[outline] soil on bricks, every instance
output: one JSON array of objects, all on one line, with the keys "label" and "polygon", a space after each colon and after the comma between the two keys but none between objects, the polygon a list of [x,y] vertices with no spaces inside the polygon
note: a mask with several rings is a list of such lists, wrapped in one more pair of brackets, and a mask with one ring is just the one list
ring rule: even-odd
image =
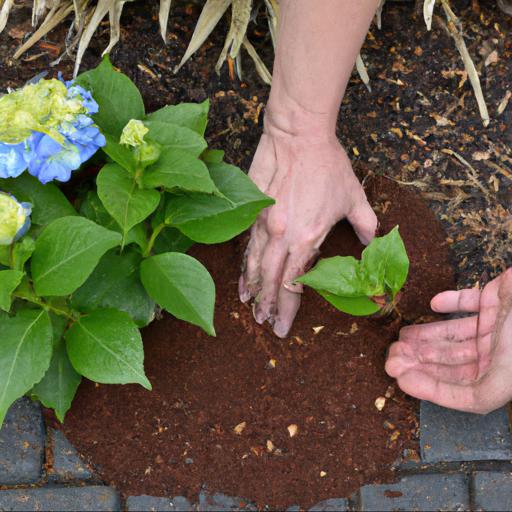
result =
[{"label": "soil on bricks", "polygon": [[[281,340],[253,321],[251,307],[240,303],[236,288],[245,239],[217,246],[197,246],[191,252],[209,268],[217,285],[216,320],[217,338],[210,338],[197,328],[167,316],[144,330],[146,372],[154,387],[151,393],[136,385],[110,386],[84,382],[64,425],[65,434],[97,470],[103,479],[126,495],[149,494],[159,496],[185,495],[196,502],[198,492],[205,484],[210,492],[225,492],[279,510],[298,502],[306,508],[326,498],[348,496],[364,483],[393,481],[392,464],[406,448],[416,450],[417,402],[403,395],[384,371],[385,349],[398,337],[398,318],[355,318],[336,311],[311,289],[304,292],[303,305],[289,338]],[[398,223],[411,258],[411,273],[399,306],[403,323],[433,319],[428,303],[432,295],[454,285],[443,233],[431,212],[418,196],[388,180],[374,178],[367,181],[367,191],[385,233]],[[339,224],[324,245],[322,255],[359,255],[363,248],[346,222]],[[375,407],[376,397],[388,395],[382,412]],[[287,427],[297,425],[297,432],[292,438]],[[317,335],[312,329],[322,326]]]}]

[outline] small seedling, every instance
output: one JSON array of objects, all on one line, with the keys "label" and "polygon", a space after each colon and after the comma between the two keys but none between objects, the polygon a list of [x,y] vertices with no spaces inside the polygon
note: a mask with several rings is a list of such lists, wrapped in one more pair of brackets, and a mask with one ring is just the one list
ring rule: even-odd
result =
[{"label": "small seedling", "polygon": [[384,236],[375,238],[364,250],[360,261],[351,256],[342,257],[337,256],[320,260],[314,268],[296,280],[315,289],[318,293],[339,310],[355,316],[364,316],[377,313],[388,314],[395,308],[399,297],[399,292],[406,281],[409,269],[409,261],[403,241],[397,226]]}]

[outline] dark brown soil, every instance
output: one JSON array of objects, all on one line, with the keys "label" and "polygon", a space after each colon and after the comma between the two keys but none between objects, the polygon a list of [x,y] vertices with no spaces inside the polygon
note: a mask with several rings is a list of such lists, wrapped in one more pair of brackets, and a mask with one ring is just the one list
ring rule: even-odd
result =
[{"label": "dark brown soil", "polygon": [[[253,321],[250,308],[238,302],[237,287],[241,248],[239,241],[215,247],[196,247],[193,252],[210,270],[217,284],[216,338],[210,338],[200,330],[168,316],[145,330],[146,371],[155,389],[150,393],[137,386],[106,386],[84,381],[63,429],[71,441],[98,470],[103,479],[128,495],[146,494],[168,496],[182,494],[194,499],[204,483],[211,490],[239,496],[279,510],[298,502],[305,508],[325,498],[347,496],[364,483],[394,479],[391,464],[399,458],[404,448],[416,449],[416,401],[403,395],[383,370],[386,347],[398,336],[398,320],[354,318],[336,311],[315,293],[307,289],[300,315],[289,338],[281,341]],[[383,178],[368,182],[369,193],[385,232],[399,222],[411,259],[411,275],[399,306],[406,321],[414,321],[431,315],[428,306],[431,295],[454,285],[443,233],[429,208],[414,194]],[[326,242],[323,255],[348,254],[359,256],[362,247],[347,224],[341,223]],[[389,394],[383,411],[376,410],[375,399]],[[297,425],[298,433],[290,438],[288,426]],[[242,422],[246,425],[239,435],[233,429]],[[316,335],[312,328],[325,327]]]}]

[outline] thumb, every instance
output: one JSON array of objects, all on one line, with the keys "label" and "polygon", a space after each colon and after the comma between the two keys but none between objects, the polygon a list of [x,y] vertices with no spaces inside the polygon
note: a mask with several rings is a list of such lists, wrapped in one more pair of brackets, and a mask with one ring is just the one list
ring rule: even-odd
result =
[{"label": "thumb", "polygon": [[368,245],[373,239],[377,230],[378,222],[376,215],[365,197],[364,199],[351,209],[347,217],[348,220],[351,224],[359,239],[364,245]]}]

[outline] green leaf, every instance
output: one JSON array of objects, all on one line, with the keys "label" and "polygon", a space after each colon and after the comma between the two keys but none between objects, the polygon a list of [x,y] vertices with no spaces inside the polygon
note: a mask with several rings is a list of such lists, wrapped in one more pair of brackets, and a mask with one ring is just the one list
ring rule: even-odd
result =
[{"label": "green leaf", "polygon": [[155,254],[159,254],[167,252],[176,252],[185,253],[193,246],[195,242],[187,237],[177,229],[173,228],[165,228],[156,239],[153,248]]},{"label": "green leaf", "polygon": [[21,174],[18,178],[2,180],[2,190],[9,192],[15,196],[18,201],[25,201],[31,203],[33,207],[31,218],[32,223],[39,225],[46,225],[59,218],[67,216],[77,215],[76,211],[58,187],[51,183],[44,185],[39,182],[36,178],[26,173]]},{"label": "green leaf", "polygon": [[295,280],[317,290],[322,290],[340,296],[349,297],[366,296],[364,288],[364,283],[361,283],[359,276],[359,261],[351,256],[345,257],[337,256],[329,258],[321,259],[310,271]]},{"label": "green leaf", "polygon": [[160,193],[155,190],[145,190],[139,189],[133,178],[130,174],[117,164],[106,164],[97,176],[97,187],[98,195],[103,205],[110,215],[114,218],[125,233],[148,217],[157,207],[160,201]]},{"label": "green leaf", "polygon": [[164,107],[157,111],[150,114],[146,117],[146,121],[152,121],[168,123],[188,128],[203,136],[205,132],[208,119],[208,113],[210,105],[208,99],[201,103],[183,103],[176,105],[169,105]]},{"label": "green leaf", "polygon": [[387,235],[375,238],[363,252],[361,260],[361,273],[366,276],[375,287],[374,292],[370,295],[382,295],[385,290],[378,289],[379,281],[384,281],[391,291],[393,298],[403,286],[407,278],[409,267],[409,261],[403,241],[400,235],[398,226],[395,226]]},{"label": "green leaf", "polygon": [[331,293],[320,290],[316,291],[336,308],[339,310],[354,316],[365,316],[373,314],[380,310],[380,306],[379,306],[367,297],[343,297],[335,295]]},{"label": "green leaf", "polygon": [[31,260],[31,269],[36,293],[41,296],[62,296],[70,294],[83,284],[96,266],[100,259],[106,252],[119,244],[121,240],[119,233],[108,230],[83,217],[65,217],[56,220],[46,227],[36,242],[36,247]]},{"label": "green leaf", "polygon": [[30,390],[34,384],[41,380],[49,366],[52,353],[52,330],[50,320],[46,312],[42,310],[31,310],[25,309],[17,312],[16,316],[3,318],[0,325],[0,425],[2,424],[6,413],[12,403]]},{"label": "green leaf", "polygon": [[12,265],[14,269],[19,270],[23,270],[26,263],[32,255],[35,249],[35,241],[29,236],[25,236],[18,242],[14,244],[12,252]]},{"label": "green leaf", "polygon": [[148,121],[144,123],[149,130],[145,139],[153,141],[159,144],[164,148],[185,150],[193,156],[198,157],[207,146],[205,139],[200,135],[191,129],[170,123],[166,123],[158,121]]},{"label": "green leaf", "polygon": [[218,164],[222,163],[225,155],[225,153],[223,150],[213,149],[205,149],[201,155],[201,159],[205,162],[211,164]]},{"label": "green leaf", "polygon": [[209,273],[202,264],[190,256],[179,253],[165,253],[146,259],[141,266],[141,281],[151,297],[161,306],[176,317],[203,328],[209,335],[215,335],[213,323],[215,296],[215,285]]},{"label": "green leaf", "polygon": [[132,119],[143,119],[145,114],[142,96],[133,82],[125,74],[115,71],[107,56],[97,68],[86,72],[80,75],[75,82],[91,92],[99,107],[99,112],[92,117],[104,133],[119,137],[125,125]]},{"label": "green leaf", "polygon": [[139,275],[141,256],[134,251],[127,250],[123,254],[119,255],[112,251],[105,254],[94,271],[83,285],[74,293],[71,303],[73,308],[85,313],[89,313],[96,309],[111,308],[127,312],[140,328],[147,325],[154,319],[155,304],[148,295],[141,283]]},{"label": "green leaf", "polygon": [[9,312],[11,307],[12,297],[11,299],[12,294],[16,289],[20,283],[22,279],[24,274],[22,271],[14,270],[0,270],[0,309]]},{"label": "green leaf", "polygon": [[[112,216],[107,211],[95,191],[89,191],[80,208],[80,214],[100,225],[110,230],[116,231],[122,234],[122,229]],[[135,242],[144,251],[148,241],[146,232],[143,224],[138,224],[127,233],[125,237],[125,246]]]},{"label": "green leaf", "polygon": [[242,232],[252,225],[260,211],[274,203],[272,199],[262,193],[250,179],[241,170],[234,166],[226,164],[211,164],[209,167],[211,176],[218,189],[228,200],[213,196],[207,196],[203,194],[190,194],[186,196],[178,196],[169,198],[165,215],[167,224],[177,228],[191,239],[198,242],[210,244],[223,242],[229,240]]},{"label": "green leaf", "polygon": [[58,341],[54,345],[53,353],[49,367],[42,380],[32,388],[30,395],[40,401],[45,407],[54,409],[56,416],[60,422],[64,422],[65,415],[71,406],[73,400],[81,380],[81,376],[74,369],[69,359],[63,339],[59,337]]},{"label": "green leaf", "polygon": [[151,390],[151,385],[144,372],[143,363],[144,355],[141,335],[136,325],[127,313],[111,309],[101,309],[81,318],[66,332],[65,337],[68,354],[72,364],[76,371],[87,378],[96,382],[107,384],[119,384],[138,383],[147,389]]},{"label": "green leaf", "polygon": [[131,149],[119,143],[117,138],[108,134],[105,135],[106,141],[106,145],[102,149],[111,159],[125,169],[133,173],[135,172],[137,164]]},{"label": "green leaf", "polygon": [[211,178],[206,164],[187,151],[179,149],[167,149],[163,150],[158,161],[153,165],[147,168],[144,173],[143,180],[143,185],[148,188],[164,187],[169,190],[178,189],[191,192],[200,192],[209,194],[218,192],[216,187]]}]

